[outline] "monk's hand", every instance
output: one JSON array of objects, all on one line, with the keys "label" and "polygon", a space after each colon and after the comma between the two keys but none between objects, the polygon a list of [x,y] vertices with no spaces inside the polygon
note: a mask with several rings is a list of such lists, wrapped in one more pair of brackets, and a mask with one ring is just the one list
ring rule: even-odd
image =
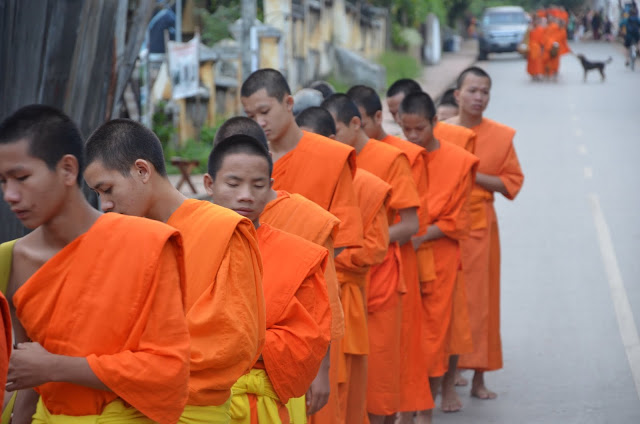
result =
[{"label": "monk's hand", "polygon": [[38,343],[32,342],[18,344],[11,354],[7,378],[6,391],[13,391],[36,387],[50,381],[48,376],[54,365],[55,355],[49,352]]},{"label": "monk's hand", "polygon": [[307,415],[313,415],[326,405],[329,399],[330,390],[329,377],[329,368],[324,366],[324,363],[320,368],[318,374],[312,383],[306,395]]}]

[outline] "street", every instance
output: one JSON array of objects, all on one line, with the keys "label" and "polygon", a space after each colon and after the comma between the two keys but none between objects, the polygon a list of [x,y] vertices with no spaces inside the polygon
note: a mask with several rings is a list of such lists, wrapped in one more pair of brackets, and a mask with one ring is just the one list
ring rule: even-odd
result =
[{"label": "street", "polygon": [[567,55],[562,57],[559,82],[532,83],[525,71],[526,63],[516,55],[493,55],[489,61],[479,63],[493,78],[491,100],[485,115],[517,129],[515,145],[525,176],[524,188],[513,203],[501,197],[496,202],[502,241],[502,335],[505,369],[485,375],[488,387],[498,393],[497,400],[483,401],[469,397],[469,387],[457,388],[465,406],[461,412],[445,414],[438,410],[434,415],[434,423],[640,423],[640,347],[637,330],[640,326],[640,167],[640,118],[638,98],[640,91],[640,71],[632,72],[625,66],[621,50],[612,44],[578,43],[570,47],[592,60],[614,59],[606,68],[607,80],[601,84],[599,74],[591,72],[585,84],[582,79],[582,69],[577,58]]}]

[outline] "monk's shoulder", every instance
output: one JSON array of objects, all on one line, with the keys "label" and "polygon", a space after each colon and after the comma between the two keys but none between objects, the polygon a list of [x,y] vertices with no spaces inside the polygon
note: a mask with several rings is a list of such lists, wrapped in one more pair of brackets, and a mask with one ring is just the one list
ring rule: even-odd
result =
[{"label": "monk's shoulder", "polygon": [[347,161],[352,154],[355,154],[353,147],[349,146],[318,134],[303,131],[304,134],[298,145],[299,149],[304,152],[311,151],[316,154],[316,158],[319,157],[334,160],[340,159],[345,162]]},{"label": "monk's shoulder", "polygon": [[210,235],[214,232],[220,232],[226,230],[232,230],[238,226],[245,218],[231,210],[204,200],[188,199],[172,215],[168,222],[168,224],[173,226],[182,232],[186,232],[195,231],[199,233],[205,233]]},{"label": "monk's shoulder", "polygon": [[458,163],[466,167],[472,166],[480,161],[476,156],[457,144],[444,140],[440,140],[441,147],[446,155],[447,159],[453,162]]},{"label": "monk's shoulder", "polygon": [[490,132],[492,136],[501,141],[511,143],[515,135],[516,131],[515,129],[499,122],[492,120],[488,118],[483,118],[482,126],[484,131]]},{"label": "monk's shoulder", "polygon": [[153,242],[163,244],[168,239],[179,234],[176,229],[162,222],[146,218],[113,213],[105,213],[97,220],[89,230],[88,233],[108,233],[110,239],[119,240],[120,244],[127,245],[131,243],[130,245],[135,245],[134,240],[143,240],[148,243]]},{"label": "monk's shoulder", "polygon": [[292,266],[295,264],[303,264],[310,267],[313,263],[320,263],[324,258],[328,256],[328,250],[321,246],[305,239],[297,235],[275,228],[268,224],[261,224],[258,230],[258,241],[260,246],[260,250],[263,255],[263,259],[276,255],[279,259]]},{"label": "monk's shoulder", "polygon": [[290,195],[288,202],[291,208],[296,210],[306,215],[314,215],[322,218],[328,221],[334,221],[339,222],[339,219],[332,214],[328,211],[321,207],[319,205],[300,194],[295,193]]}]

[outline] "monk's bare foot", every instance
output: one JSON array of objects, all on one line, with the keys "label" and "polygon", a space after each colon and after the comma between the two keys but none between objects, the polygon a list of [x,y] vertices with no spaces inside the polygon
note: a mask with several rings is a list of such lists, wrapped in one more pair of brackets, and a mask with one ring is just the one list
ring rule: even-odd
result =
[{"label": "monk's bare foot", "polygon": [[432,422],[432,410],[428,410],[426,411],[418,411],[416,415],[416,418],[415,423],[418,424],[431,424]]},{"label": "monk's bare foot", "polygon": [[462,402],[459,397],[453,385],[444,384],[442,388],[441,410],[445,412],[456,412],[461,410],[463,406]]},{"label": "monk's bare foot", "polygon": [[456,370],[455,381],[455,386],[467,386],[469,383],[468,379],[464,378],[460,370]]},{"label": "monk's bare foot", "polygon": [[484,381],[484,372],[476,371],[474,374],[472,384],[471,392],[471,396],[477,397],[477,398],[485,400],[494,399],[498,396],[496,393],[489,390],[487,388]]}]

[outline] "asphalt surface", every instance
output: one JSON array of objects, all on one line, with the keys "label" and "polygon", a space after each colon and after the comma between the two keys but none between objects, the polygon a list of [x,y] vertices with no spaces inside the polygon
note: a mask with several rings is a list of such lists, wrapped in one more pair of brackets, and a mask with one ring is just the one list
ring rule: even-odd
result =
[{"label": "asphalt surface", "polygon": [[458,389],[465,406],[457,413],[434,413],[434,423],[640,423],[640,345],[636,334],[640,324],[640,109],[640,70],[633,73],[625,66],[621,51],[612,44],[580,43],[571,48],[593,60],[614,58],[606,69],[607,79],[603,84],[593,71],[584,84],[579,60],[570,55],[562,57],[559,82],[532,83],[525,71],[526,63],[516,55],[492,55],[489,61],[479,63],[493,78],[492,97],[485,115],[517,129],[515,144],[525,176],[524,188],[513,203],[501,198],[496,201],[502,239],[502,335],[504,354],[504,370],[486,374],[487,385],[499,394],[497,400],[485,401],[469,398],[469,387]]}]

